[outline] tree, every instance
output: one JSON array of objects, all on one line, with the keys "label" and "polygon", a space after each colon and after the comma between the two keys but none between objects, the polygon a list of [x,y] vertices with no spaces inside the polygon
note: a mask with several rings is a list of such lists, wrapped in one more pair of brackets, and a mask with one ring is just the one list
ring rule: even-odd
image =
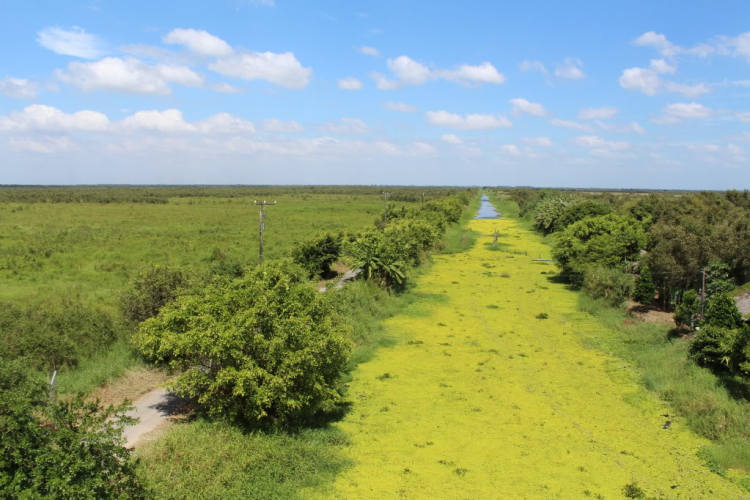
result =
[{"label": "tree", "polygon": [[562,231],[574,223],[587,218],[605,215],[612,213],[612,209],[610,205],[592,200],[584,200],[567,206],[554,223],[554,232]]},{"label": "tree", "polygon": [[645,264],[641,271],[636,284],[634,296],[634,300],[645,305],[649,305],[654,301],[655,291],[655,287],[652,274],[649,266]]},{"label": "tree", "polygon": [[719,293],[711,298],[706,309],[705,316],[705,323],[709,325],[721,328],[733,329],[738,328],[742,325],[742,316],[733,298],[726,293]]},{"label": "tree", "polygon": [[629,217],[611,214],[603,216],[584,219],[571,225],[564,231],[556,235],[553,247],[553,255],[563,273],[569,275],[574,282],[580,282],[583,274],[588,267],[593,264],[609,267],[622,267],[625,262],[635,260],[645,241],[643,230],[639,222]]},{"label": "tree", "polygon": [[557,226],[558,219],[565,213],[566,209],[575,202],[570,196],[564,195],[558,195],[556,196],[548,196],[542,199],[535,207],[533,213],[533,217],[536,228],[546,234],[553,232]]},{"label": "tree", "polygon": [[691,328],[694,326],[696,317],[700,314],[701,306],[701,301],[696,291],[692,289],[684,292],[681,303],[677,307],[675,311],[674,318],[675,322],[679,325],[684,325]]},{"label": "tree", "polygon": [[334,236],[329,233],[324,235],[307,239],[298,243],[293,247],[291,255],[293,261],[302,267],[307,271],[310,278],[325,276],[331,274],[331,265],[337,261],[341,253],[341,246],[342,235]]},{"label": "tree", "polygon": [[336,387],[351,350],[350,331],[333,313],[330,294],[320,294],[307,280],[304,270],[290,261],[265,263],[239,279],[216,281],[195,294],[182,296],[162,309],[158,316],[142,323],[134,339],[135,345],[149,360],[179,372],[172,386],[178,394],[194,398],[202,412],[208,416],[248,424],[284,424],[313,415],[319,410],[331,410],[341,399]]},{"label": "tree", "polygon": [[730,266],[720,259],[712,259],[706,267],[706,294],[709,299],[713,296],[720,293],[730,293],[735,287],[729,278],[730,270]]},{"label": "tree", "polygon": [[628,299],[633,292],[633,279],[631,275],[618,269],[592,265],[586,271],[584,277],[584,288],[589,295],[596,298],[601,298],[609,304],[616,307],[621,305],[624,301]]},{"label": "tree", "polygon": [[[133,322],[138,323],[157,315],[160,309],[165,305],[176,298],[181,289],[187,286],[188,280],[183,271],[167,266],[157,265],[140,272],[129,284],[121,298],[120,307],[124,317]],[[218,254],[215,249],[213,258]]]},{"label": "tree", "polygon": [[353,242],[350,249],[350,253],[354,259],[354,267],[361,268],[366,279],[376,281],[384,288],[403,285],[406,277],[406,266],[393,242],[386,238],[383,233],[371,232],[362,235]]},{"label": "tree", "polygon": [[80,395],[68,401],[50,403],[46,383],[34,377],[26,368],[21,360],[0,365],[0,497],[11,499],[139,499],[147,496],[136,475],[134,462],[130,457],[130,450],[123,447],[122,428],[134,420],[124,416],[127,406],[103,408],[98,402],[86,402]]}]

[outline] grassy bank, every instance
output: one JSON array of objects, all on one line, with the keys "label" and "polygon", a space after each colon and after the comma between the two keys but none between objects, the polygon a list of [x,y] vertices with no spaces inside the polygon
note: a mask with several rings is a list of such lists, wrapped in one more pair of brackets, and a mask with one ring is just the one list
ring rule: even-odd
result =
[{"label": "grassy bank", "polygon": [[[594,333],[578,331],[588,345],[615,355],[631,363],[635,368],[637,381],[671,405],[673,413],[684,419],[689,429],[713,442],[700,450],[699,454],[715,472],[732,478],[746,488],[750,487],[750,411],[750,385],[740,377],[725,373],[717,373],[697,365],[688,356],[689,341],[675,334],[671,326],[647,323],[619,308],[614,308],[580,292],[578,309],[595,317],[605,328]],[[496,198],[497,203],[505,213],[512,217],[519,217],[516,203]]]}]

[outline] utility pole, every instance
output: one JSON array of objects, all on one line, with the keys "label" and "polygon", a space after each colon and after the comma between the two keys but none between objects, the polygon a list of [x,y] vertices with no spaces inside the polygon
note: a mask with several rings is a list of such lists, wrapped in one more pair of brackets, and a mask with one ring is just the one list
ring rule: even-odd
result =
[{"label": "utility pole", "polygon": [[702,279],[701,302],[701,321],[704,320],[705,299],[706,297],[706,270],[704,267],[702,270]]},{"label": "utility pole", "polygon": [[384,228],[387,224],[387,198],[392,194],[389,192],[383,192],[384,202],[384,207],[383,222]]},{"label": "utility pole", "polygon": [[255,200],[253,205],[260,206],[260,210],[259,237],[259,263],[262,264],[264,259],[264,242],[263,238],[264,234],[264,219],[266,216],[265,211],[265,207],[268,206],[275,205],[277,202],[270,203],[265,201],[259,202]]}]

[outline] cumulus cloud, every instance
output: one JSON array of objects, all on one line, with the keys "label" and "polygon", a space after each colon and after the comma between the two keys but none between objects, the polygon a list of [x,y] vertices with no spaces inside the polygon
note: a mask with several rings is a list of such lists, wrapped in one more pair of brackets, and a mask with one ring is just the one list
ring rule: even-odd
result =
[{"label": "cumulus cloud", "polygon": [[522,98],[516,98],[509,101],[512,105],[512,111],[514,115],[518,115],[527,114],[535,116],[545,116],[547,112],[543,105],[526,100]]},{"label": "cumulus cloud", "polygon": [[599,107],[597,108],[586,108],[579,111],[577,115],[577,119],[587,120],[594,119],[598,120],[614,118],[620,111],[615,107]]},{"label": "cumulus cloud", "polygon": [[583,124],[578,122],[560,119],[555,118],[548,121],[552,126],[571,129],[575,130],[586,131],[591,131],[593,130],[591,126],[587,124]]},{"label": "cumulus cloud", "polygon": [[650,60],[650,68],[657,73],[664,74],[673,74],[676,72],[677,68],[663,59]]},{"label": "cumulus cloud", "polygon": [[280,133],[301,132],[305,130],[303,126],[297,122],[293,120],[288,121],[284,121],[279,119],[268,119],[263,122],[263,129],[268,132]]},{"label": "cumulus cloud", "polygon": [[36,83],[25,79],[10,77],[6,77],[0,80],[0,94],[16,99],[36,99],[37,87],[38,87]]},{"label": "cumulus cloud", "polygon": [[37,41],[41,46],[58,54],[72,56],[87,59],[96,59],[104,54],[103,44],[97,36],[89,34],[81,28],[75,26],[69,29],[64,29],[56,27],[48,27],[38,32]]},{"label": "cumulus cloud", "polygon": [[341,120],[334,122],[327,122],[319,126],[318,131],[338,135],[360,135],[369,133],[371,130],[369,126],[360,119],[346,118],[341,118]]},{"label": "cumulus cloud", "polygon": [[458,145],[463,144],[463,140],[457,136],[453,134],[446,134],[441,136],[441,140],[447,143],[452,144]]},{"label": "cumulus cloud", "polygon": [[337,84],[340,89],[354,91],[363,89],[363,83],[358,79],[354,77],[349,77],[337,80]]},{"label": "cumulus cloud", "polygon": [[585,78],[585,73],[580,69],[583,63],[580,59],[568,57],[562,62],[564,63],[558,65],[555,71],[556,76],[563,79],[574,80]]},{"label": "cumulus cloud", "polygon": [[750,31],[739,34],[737,37],[731,37],[723,36],[718,38],[719,50],[723,53],[729,54],[734,57],[739,57],[744,58],[750,63]]},{"label": "cumulus cloud", "polygon": [[300,89],[305,87],[309,84],[313,69],[303,67],[292,52],[278,53],[267,52],[261,53],[251,51],[232,55],[228,57],[222,58],[209,65],[210,69],[226,76],[247,80],[265,80],[292,89]]},{"label": "cumulus cloud", "polygon": [[384,104],[385,108],[389,110],[407,113],[410,113],[418,111],[418,107],[399,102],[386,101]]},{"label": "cumulus cloud", "polygon": [[407,56],[403,55],[393,59],[387,59],[387,66],[395,79],[391,79],[377,72],[371,73],[371,77],[375,80],[377,87],[382,90],[390,90],[409,85],[421,85],[431,80],[442,79],[470,86],[485,84],[501,84],[505,82],[505,77],[490,63],[486,61],[476,66],[465,64],[459,66],[455,69],[431,69],[425,65],[412,59]]},{"label": "cumulus cloud", "polygon": [[681,54],[686,54],[695,55],[701,57],[705,57],[715,52],[715,48],[707,44],[700,44],[690,48],[684,48],[670,42],[665,35],[657,33],[653,31],[649,31],[636,38],[632,43],[637,46],[647,47],[651,47],[657,50],[663,57],[672,58]]},{"label": "cumulus cloud", "polygon": [[649,69],[633,67],[633,68],[625,69],[618,80],[622,88],[629,91],[639,91],[646,95],[652,96],[657,94],[661,85],[661,81],[656,71]]},{"label": "cumulus cloud", "polygon": [[531,146],[540,147],[550,147],[554,144],[549,138],[545,137],[533,137],[529,138],[523,138],[522,141],[527,144]]},{"label": "cumulus cloud", "polygon": [[182,45],[192,52],[198,55],[210,57],[222,57],[231,55],[234,51],[225,41],[203,30],[185,29],[180,28],[171,31],[163,37],[163,42],[167,44],[175,44]]},{"label": "cumulus cloud", "polygon": [[597,121],[597,126],[603,130],[612,131],[620,133],[634,133],[642,135],[646,134],[647,132],[641,125],[634,121],[628,124],[614,124]]},{"label": "cumulus cloud", "polygon": [[241,88],[236,87],[224,82],[214,84],[211,88],[216,91],[221,93],[232,94],[237,94],[245,92],[245,90]]},{"label": "cumulus cloud", "polygon": [[612,153],[619,151],[627,150],[631,147],[630,143],[623,141],[608,141],[596,136],[579,136],[572,139],[571,142],[576,145],[589,148],[590,155],[602,157],[610,157],[617,156]]},{"label": "cumulus cloud", "polygon": [[196,124],[198,132],[209,134],[254,134],[256,130],[253,123],[224,112],[212,116]]},{"label": "cumulus cloud", "polygon": [[485,130],[501,128],[508,128],[512,127],[512,122],[506,118],[501,116],[477,114],[468,114],[463,116],[442,110],[440,111],[427,111],[426,116],[429,123],[438,126],[442,126],[460,129],[466,129]]},{"label": "cumulus cloud", "polygon": [[98,61],[89,63],[71,62],[68,66],[67,71],[59,70],[56,73],[57,78],[66,83],[77,87],[85,91],[96,91],[101,90],[131,94],[147,94],[163,95],[171,93],[169,83],[176,83],[188,86],[201,86],[203,82],[203,77],[185,66],[161,65],[149,65],[133,58],[122,59],[115,57],[109,57]]},{"label": "cumulus cloud", "polygon": [[520,157],[522,153],[520,149],[516,145],[512,144],[507,144],[499,147],[500,152],[514,157]]},{"label": "cumulus cloud", "polygon": [[185,120],[181,111],[176,109],[168,109],[163,111],[155,110],[147,110],[139,111],[124,119],[118,124],[122,129],[136,131],[147,131],[167,133],[190,133],[213,134],[255,134],[255,128],[252,122],[244,120],[227,113],[220,113],[198,122],[192,123]]},{"label": "cumulus cloud", "polygon": [[436,73],[438,76],[450,81],[462,83],[467,85],[484,83],[501,84],[505,82],[505,78],[503,74],[499,73],[493,65],[486,61],[477,66],[473,66],[464,64],[455,70],[441,70]]},{"label": "cumulus cloud", "polygon": [[693,103],[675,103],[665,106],[662,111],[662,116],[651,120],[657,123],[666,124],[679,123],[688,119],[705,119],[710,118],[713,114],[713,110],[699,103],[691,102]]},{"label": "cumulus cloud", "polygon": [[39,104],[33,104],[18,112],[11,113],[7,116],[0,116],[0,131],[71,131],[75,130],[84,131],[107,131],[110,127],[110,122],[106,115],[95,111],[85,110],[70,114],[65,113],[59,109],[50,106]]},{"label": "cumulus cloud", "polygon": [[376,48],[365,46],[361,47],[355,49],[362,54],[378,57],[380,55],[380,51]]},{"label": "cumulus cloud", "polygon": [[539,61],[535,60],[533,61],[525,60],[519,64],[520,71],[539,72],[546,75],[548,73],[547,69],[544,64]]},{"label": "cumulus cloud", "polygon": [[696,98],[707,93],[711,92],[711,88],[705,84],[701,83],[694,85],[688,85],[672,82],[667,82],[665,86],[668,91],[679,93],[688,98]]}]

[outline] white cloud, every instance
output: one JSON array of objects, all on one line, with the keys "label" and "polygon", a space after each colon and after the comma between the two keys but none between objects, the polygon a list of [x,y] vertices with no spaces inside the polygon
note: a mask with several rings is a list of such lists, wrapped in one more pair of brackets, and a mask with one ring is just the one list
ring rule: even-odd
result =
[{"label": "white cloud", "polygon": [[736,119],[742,122],[750,122],[750,112],[736,112],[735,115]]},{"label": "white cloud", "polygon": [[413,142],[411,151],[409,151],[410,154],[416,156],[431,156],[437,153],[436,148],[432,145],[428,143],[420,141]]},{"label": "white cloud", "polygon": [[629,91],[639,91],[646,95],[652,96],[657,94],[661,85],[661,81],[654,69],[636,68],[625,69],[618,80],[622,88]]},{"label": "white cloud", "polygon": [[514,115],[528,114],[535,116],[545,116],[547,113],[546,109],[541,104],[532,102],[522,98],[516,98],[509,101],[512,105],[512,111]]},{"label": "white cloud", "polygon": [[606,156],[600,153],[602,151],[619,151],[628,149],[632,146],[628,142],[622,141],[607,141],[597,136],[578,136],[570,141],[579,146],[589,148],[592,150],[592,154],[602,156]]},{"label": "white cloud", "polygon": [[196,132],[198,127],[185,121],[182,112],[176,109],[168,109],[163,111],[153,110],[149,110],[139,111],[121,121],[120,125],[126,129],[139,130],[148,130],[168,133],[185,132]]},{"label": "white cloud", "polygon": [[401,81],[406,84],[415,85],[421,85],[431,78],[431,71],[425,66],[415,61],[407,56],[400,56],[395,59],[388,59],[387,64],[390,71]]},{"label": "white cloud", "polygon": [[579,68],[583,65],[582,60],[570,57],[565,59],[563,63],[558,65],[555,71],[555,75],[560,78],[571,80],[575,80],[585,78],[585,73]]},{"label": "white cloud", "polygon": [[463,144],[463,140],[457,136],[453,134],[446,134],[441,136],[441,140],[447,143],[454,144],[458,145]]},{"label": "white cloud", "polygon": [[467,84],[480,84],[484,83],[501,84],[505,82],[505,78],[503,74],[499,73],[493,65],[486,61],[477,66],[473,66],[464,64],[455,70],[444,70],[436,72],[437,75],[447,80]]},{"label": "white cloud", "polygon": [[384,104],[385,108],[394,111],[402,112],[406,113],[410,113],[418,111],[418,108],[415,106],[404,104],[406,103],[398,102],[386,101]]},{"label": "white cloud", "polygon": [[520,150],[516,145],[512,144],[507,144],[499,147],[500,152],[504,153],[508,155],[516,157],[520,157],[522,153],[521,152]]},{"label": "white cloud", "polygon": [[346,118],[341,118],[341,120],[337,122],[327,122],[319,126],[318,130],[325,133],[340,135],[357,135],[366,134],[371,131],[370,127],[360,119]]},{"label": "white cloud", "polygon": [[87,131],[107,131],[110,127],[110,122],[106,115],[94,111],[84,110],[71,114],[67,114],[57,108],[40,104],[33,104],[18,112],[14,112],[7,116],[0,116],[0,131],[70,131],[74,130]]},{"label": "white cloud", "polygon": [[591,131],[593,130],[591,126],[587,124],[583,124],[578,122],[565,120],[555,118],[548,121],[552,126],[571,129],[575,130],[586,131]]},{"label": "white cloud", "polygon": [[672,65],[663,59],[652,59],[650,62],[650,68],[657,73],[664,74],[674,74],[677,70],[676,66]]},{"label": "white cloud", "polygon": [[263,129],[268,132],[282,133],[297,132],[302,132],[305,130],[303,126],[297,122],[293,120],[289,121],[284,121],[277,119],[268,119],[263,122]]},{"label": "white cloud", "polygon": [[380,55],[380,51],[376,48],[365,46],[361,47],[356,49],[356,50],[361,53],[367,55],[374,56],[376,57]]},{"label": "white cloud", "polygon": [[0,94],[16,99],[36,99],[37,84],[28,80],[11,77],[6,77],[0,80]]},{"label": "white cloud", "polygon": [[340,89],[352,91],[360,90],[364,87],[362,83],[359,79],[352,77],[348,77],[346,78],[337,80],[337,84]]},{"label": "white cloud", "polygon": [[614,118],[620,111],[615,107],[600,107],[598,108],[586,108],[579,111],[576,118],[583,120],[596,119],[598,120]]},{"label": "white cloud", "polygon": [[256,130],[252,122],[236,117],[228,113],[219,113],[204,120],[197,123],[197,130],[202,133],[209,134],[254,134]]},{"label": "white cloud", "polygon": [[750,31],[739,34],[737,37],[719,37],[719,47],[722,52],[726,52],[730,54],[734,57],[740,57],[744,58],[750,63]]},{"label": "white cloud", "polygon": [[663,57],[672,58],[681,54],[695,55],[701,57],[705,57],[715,52],[716,48],[706,44],[699,44],[691,48],[684,48],[670,42],[665,35],[652,31],[644,33],[633,41],[633,44],[637,46],[649,46],[655,48]]},{"label": "white cloud", "polygon": [[75,86],[85,91],[95,91],[100,90],[134,94],[153,94],[162,95],[171,93],[168,83],[172,82],[190,86],[200,86],[203,82],[203,77],[184,66],[160,65],[147,65],[134,58],[121,59],[114,57],[109,57],[99,61],[90,63],[71,62],[68,66],[67,71],[57,70],[56,75],[61,81]]},{"label": "white cloud", "polygon": [[707,93],[711,92],[711,88],[704,83],[700,83],[692,86],[673,82],[667,82],[666,87],[668,91],[679,93],[688,98],[696,98]]},{"label": "white cloud", "polygon": [[97,36],[89,34],[79,27],[73,27],[68,30],[55,27],[48,27],[38,32],[37,41],[41,46],[58,54],[72,56],[87,59],[95,59],[104,54],[103,44]]},{"label": "white cloud", "polygon": [[231,55],[233,52],[232,48],[223,40],[203,30],[187,29],[174,29],[163,37],[163,42],[167,44],[176,44],[184,46],[194,53],[202,56],[213,57],[223,57]]},{"label": "white cloud", "polygon": [[235,94],[244,93],[245,91],[244,89],[233,86],[225,82],[223,82],[212,85],[212,89],[218,92],[222,93],[231,94]]},{"label": "white cloud", "polygon": [[244,52],[220,59],[209,65],[210,69],[223,75],[246,80],[265,80],[288,88],[300,89],[305,87],[309,84],[313,69],[303,67],[292,52],[278,53],[266,52],[262,53],[254,52]]},{"label": "white cloud", "polygon": [[63,136],[47,137],[33,139],[25,137],[18,138],[14,137],[9,138],[7,142],[8,146],[14,151],[21,152],[44,153],[59,153],[77,150],[77,147],[70,138]]},{"label": "white cloud", "polygon": [[647,132],[641,125],[634,121],[629,124],[613,124],[597,121],[596,123],[602,130],[612,131],[620,133],[636,133],[642,135],[646,134]]},{"label": "white cloud", "polygon": [[712,114],[712,109],[698,103],[693,102],[691,103],[676,103],[668,105],[663,108],[663,113],[667,118],[684,119],[702,119],[709,118]]},{"label": "white cloud", "polygon": [[398,88],[402,85],[399,82],[389,79],[380,73],[376,72],[372,72],[371,77],[376,83],[376,87],[381,90],[393,90]]},{"label": "white cloud", "polygon": [[532,71],[539,72],[546,75],[548,72],[544,64],[539,61],[535,60],[534,61],[524,60],[518,67],[523,71]]},{"label": "white cloud", "polygon": [[553,146],[553,142],[549,138],[545,137],[534,137],[532,138],[523,138],[522,141],[527,144],[532,146],[539,147],[549,147]]},{"label": "white cloud", "polygon": [[440,111],[430,111],[426,112],[426,116],[430,124],[438,126],[443,126],[461,129],[468,129],[483,130],[512,127],[512,122],[506,118],[501,116],[474,114],[470,114],[463,116],[442,110]]}]

